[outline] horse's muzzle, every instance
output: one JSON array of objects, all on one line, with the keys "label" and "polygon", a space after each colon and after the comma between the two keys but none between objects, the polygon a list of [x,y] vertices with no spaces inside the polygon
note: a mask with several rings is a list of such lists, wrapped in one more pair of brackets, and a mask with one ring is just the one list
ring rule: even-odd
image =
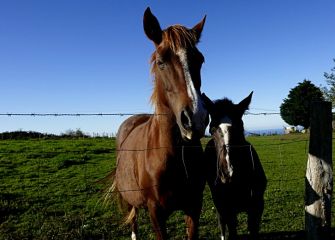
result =
[{"label": "horse's muzzle", "polygon": [[192,112],[187,110],[188,109],[183,109],[180,116],[181,126],[181,131],[182,137],[187,139],[188,140],[192,140],[194,134],[193,133],[192,126],[193,128],[192,119],[193,114]]}]

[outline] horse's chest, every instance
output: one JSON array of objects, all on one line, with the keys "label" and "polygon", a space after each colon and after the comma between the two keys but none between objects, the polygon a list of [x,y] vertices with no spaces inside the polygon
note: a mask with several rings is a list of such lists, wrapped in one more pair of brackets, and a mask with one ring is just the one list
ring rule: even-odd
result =
[{"label": "horse's chest", "polygon": [[[165,171],[161,173],[160,180],[161,185],[159,189],[159,195],[164,196],[164,200],[167,204],[178,205],[182,205],[178,207],[182,207],[183,203],[188,201],[190,199],[199,198],[205,184],[205,178],[200,174],[199,169],[198,162],[194,159],[186,158],[181,154],[172,156],[166,163],[166,167]],[[193,163],[192,160],[195,160]]]},{"label": "horse's chest", "polygon": [[190,159],[185,159],[184,160],[182,156],[177,156],[167,162],[166,166],[166,170],[162,175],[162,181],[167,183],[171,188],[177,190],[186,188],[188,185],[192,185],[199,176],[196,166],[190,163]]}]

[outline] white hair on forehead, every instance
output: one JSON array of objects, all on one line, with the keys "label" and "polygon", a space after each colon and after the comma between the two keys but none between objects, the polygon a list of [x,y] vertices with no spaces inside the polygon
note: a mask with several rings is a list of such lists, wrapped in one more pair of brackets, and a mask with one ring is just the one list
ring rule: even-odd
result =
[{"label": "white hair on forehead", "polygon": [[221,122],[219,126],[219,127],[222,133],[224,142],[225,145],[229,145],[230,143],[229,144],[230,138],[230,134],[229,129],[232,125],[232,122],[230,118],[226,117],[225,116],[222,120],[221,118]]},{"label": "white hair on forehead", "polygon": [[187,54],[185,49],[179,49],[176,53],[179,58],[182,65],[183,71],[184,71],[185,79],[187,87],[187,91],[188,95],[192,100],[193,104],[193,109],[196,113],[197,107],[198,95],[194,86],[190,72],[187,59]]},{"label": "white hair on forehead", "polygon": [[225,117],[221,119],[219,127],[222,133],[225,146],[226,146],[226,156],[227,168],[229,176],[231,177],[233,173],[233,169],[230,160],[230,152],[229,148],[230,142],[230,133],[229,129],[230,129],[232,125],[232,121],[229,117]]},{"label": "white hair on forehead", "polygon": [[195,123],[197,129],[201,129],[204,135],[204,132],[206,127],[206,123],[207,111],[204,106],[204,104],[194,86],[188,64],[187,57],[187,53],[185,49],[181,48],[176,52],[176,53],[180,60],[184,73],[184,75],[186,83],[188,96],[190,97],[192,101],[193,113],[193,119]]}]

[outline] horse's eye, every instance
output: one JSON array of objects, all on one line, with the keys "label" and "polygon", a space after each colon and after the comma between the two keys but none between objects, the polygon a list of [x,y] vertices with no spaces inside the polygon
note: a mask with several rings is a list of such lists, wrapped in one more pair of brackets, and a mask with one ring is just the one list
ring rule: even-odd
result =
[{"label": "horse's eye", "polygon": [[165,63],[162,59],[158,58],[157,60],[156,58],[156,63],[161,70],[163,70],[164,69],[166,64]]}]

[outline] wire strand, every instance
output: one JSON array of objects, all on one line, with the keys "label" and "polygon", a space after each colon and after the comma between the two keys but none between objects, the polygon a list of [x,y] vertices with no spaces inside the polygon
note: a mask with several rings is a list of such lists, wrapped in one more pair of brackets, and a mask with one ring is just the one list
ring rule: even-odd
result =
[{"label": "wire strand", "polygon": [[[167,115],[167,113],[142,113],[138,112],[140,113],[0,113],[0,116],[15,117],[67,117],[96,116],[130,116],[142,114],[155,116],[158,115]],[[278,115],[281,113],[277,112],[262,112],[256,113],[247,111],[244,115]]]}]

